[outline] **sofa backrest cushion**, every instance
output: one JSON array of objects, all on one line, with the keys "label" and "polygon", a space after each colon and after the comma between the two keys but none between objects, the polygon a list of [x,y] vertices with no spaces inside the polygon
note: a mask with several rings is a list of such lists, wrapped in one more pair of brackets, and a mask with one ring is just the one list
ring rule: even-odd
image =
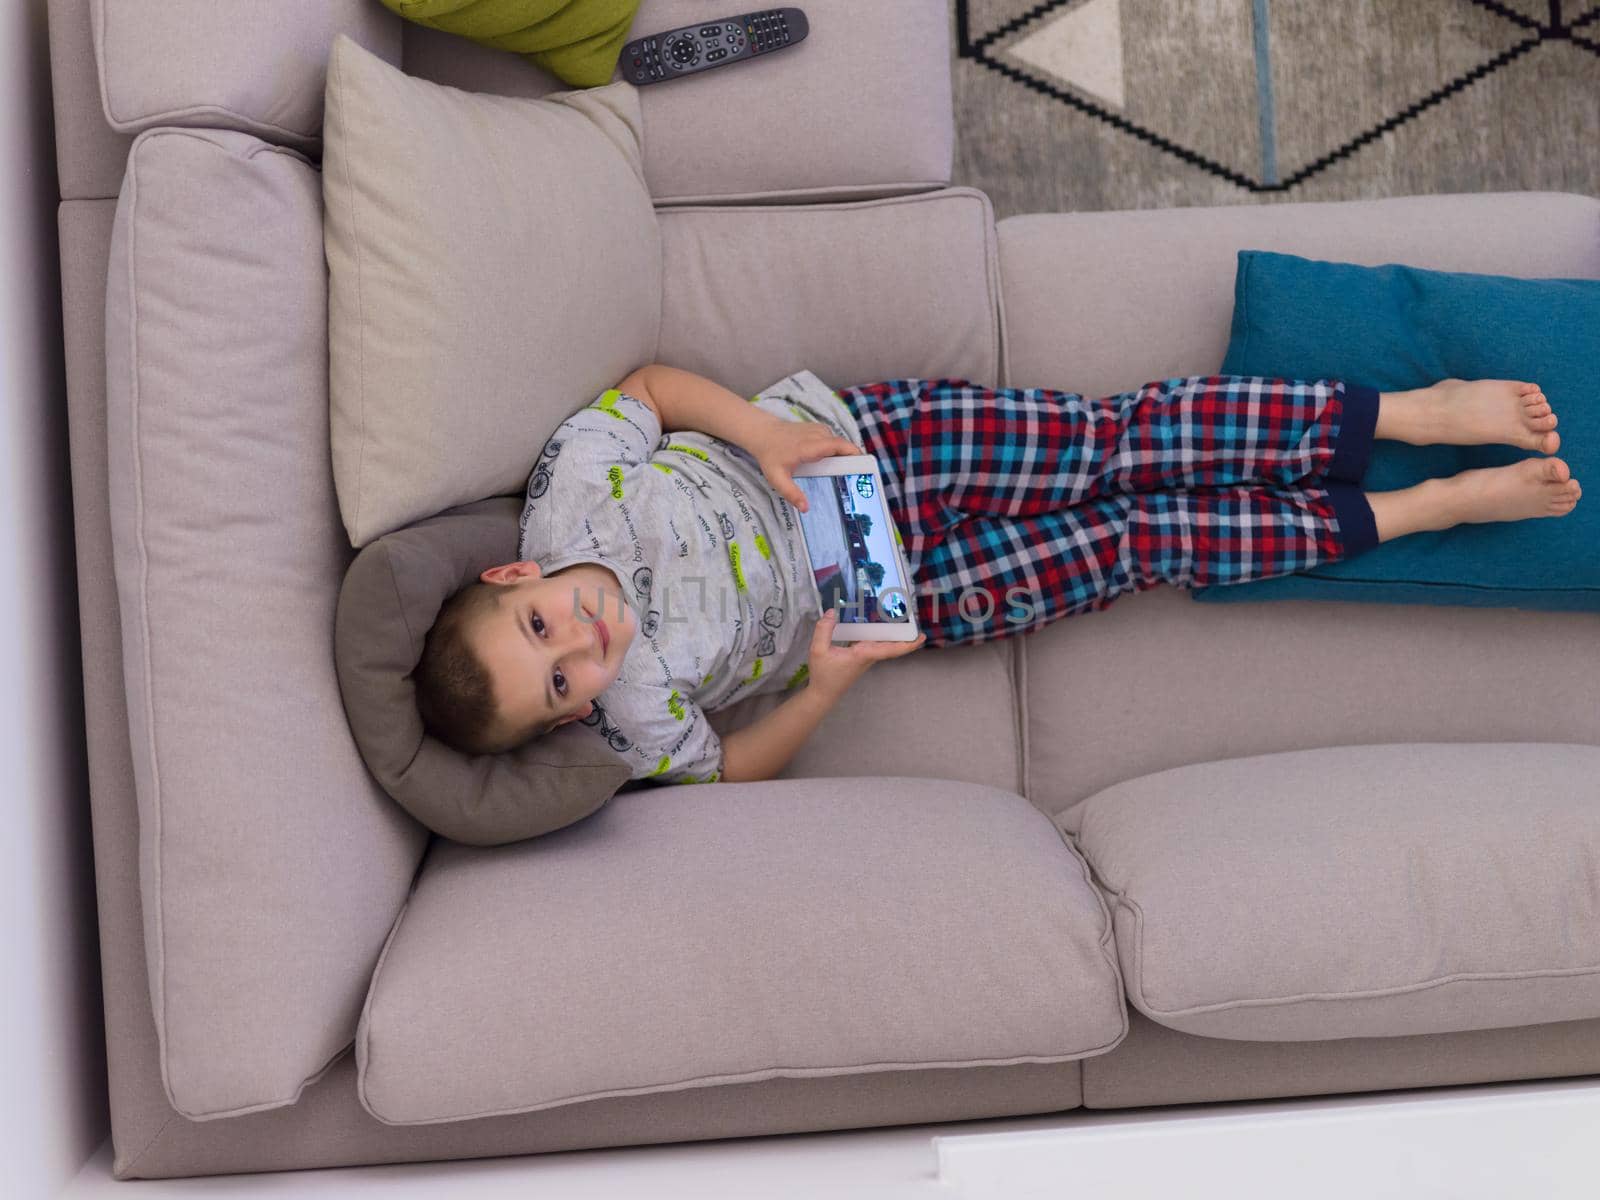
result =
[{"label": "sofa backrest cushion", "polygon": [[[805,40],[757,61],[700,74],[671,86],[641,85],[638,98],[649,134],[644,146],[644,168],[650,192],[658,205],[700,202],[810,202],[924,191],[950,183],[954,155],[952,23],[926,0],[812,0],[804,6],[811,28]],[[533,98],[569,86],[523,57],[409,21],[404,23],[401,67],[409,75],[477,92]],[[737,10],[708,11],[704,0],[649,0],[634,20],[628,38],[651,36]]]},{"label": "sofa backrest cushion", "polygon": [[331,444],[339,505],[351,543],[358,548],[393,530],[463,503],[522,491],[538,452],[555,427],[581,404],[654,357],[661,320],[661,239],[640,164],[642,125],[635,88],[620,84],[529,100],[475,94],[408,77],[342,35],[335,41],[328,74],[323,174],[329,289]]},{"label": "sofa backrest cushion", "polygon": [[351,555],[338,521],[328,452],[325,273],[318,174],[301,154],[234,131],[162,129],[134,141],[113,227],[106,300],[108,495],[140,840],[140,885],[149,980],[167,1098],[179,1114],[196,1121],[288,1105],[351,1043],[372,964],[405,897],[428,837],[367,774],[346,724],[333,668],[334,605]]},{"label": "sofa backrest cushion", "polygon": [[201,126],[246,131],[271,141],[314,150],[321,136],[324,79],[330,43],[338,32],[350,36],[387,61],[398,63],[401,51],[401,20],[372,0],[273,0],[269,3],[219,3],[215,0],[91,0],[91,17],[102,103],[107,123],[120,132],[131,133],[158,126]]},{"label": "sofa backrest cushion", "polygon": [[[805,7],[813,29],[804,42],[751,66],[708,73],[677,87],[642,87],[640,107],[651,133],[644,155],[645,176],[657,204],[705,201],[842,199],[928,190],[949,183],[953,165],[952,22],[930,18],[928,0],[814,0]],[[240,128],[288,144],[301,144],[264,126],[265,119],[300,136],[311,127],[298,117],[282,124],[285,111],[321,114],[323,75],[334,35],[342,31],[409,75],[481,93],[534,98],[573,86],[524,56],[399,18],[376,0],[273,0],[245,5],[202,0],[49,0],[57,153],[63,197],[116,196],[130,139],[107,124],[109,108],[122,125],[162,113],[162,123]],[[652,0],[628,30],[631,37],[695,23],[707,16],[702,0]],[[103,4],[106,12],[108,99],[102,98],[91,8]],[[780,124],[784,137],[751,139],[747,131]]]},{"label": "sofa backrest cushion", "polygon": [[425,638],[445,600],[488,567],[517,559],[521,500],[496,497],[452,510],[381,537],[361,550],[345,575],[336,612],[335,649],[340,688],[353,734],[369,768],[389,793],[417,819],[440,835],[473,845],[494,845],[535,836],[589,815],[631,778],[627,762],[591,727],[573,722],[503,755],[464,755],[424,732],[410,675],[422,655]]}]

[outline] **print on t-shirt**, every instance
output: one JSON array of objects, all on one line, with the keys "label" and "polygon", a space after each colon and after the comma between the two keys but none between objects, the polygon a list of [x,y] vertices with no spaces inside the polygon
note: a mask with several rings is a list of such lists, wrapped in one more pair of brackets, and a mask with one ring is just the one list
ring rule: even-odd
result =
[{"label": "print on t-shirt", "polygon": [[[798,686],[806,679],[810,636],[820,614],[795,510],[768,484],[753,456],[728,441],[696,431],[662,431],[653,411],[633,396],[612,388],[563,422],[547,441],[530,473],[519,528],[519,557],[537,561],[546,575],[578,562],[597,562],[615,573],[640,621],[616,681],[598,697],[588,722],[628,762],[633,778],[665,782],[714,782],[722,775],[722,747],[705,714],[759,693]],[[853,443],[862,444],[860,427],[836,393],[810,371],[800,371],[759,392],[751,402],[785,420],[822,421]]]}]

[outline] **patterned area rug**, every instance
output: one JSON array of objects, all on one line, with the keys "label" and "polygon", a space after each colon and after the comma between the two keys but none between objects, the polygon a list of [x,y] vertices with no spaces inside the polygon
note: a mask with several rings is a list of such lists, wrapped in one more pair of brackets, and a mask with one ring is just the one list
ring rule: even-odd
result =
[{"label": "patterned area rug", "polygon": [[1042,0],[952,0],[957,183],[982,188],[992,199],[997,220],[1013,214],[1532,189],[1600,195],[1600,0]]}]

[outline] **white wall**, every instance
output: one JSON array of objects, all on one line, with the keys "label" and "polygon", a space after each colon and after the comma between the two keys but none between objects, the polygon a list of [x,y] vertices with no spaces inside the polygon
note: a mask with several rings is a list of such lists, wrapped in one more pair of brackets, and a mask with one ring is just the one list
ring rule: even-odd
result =
[{"label": "white wall", "polygon": [[5,1193],[20,1200],[56,1196],[109,1133],[83,713],[59,284],[56,177],[45,0],[0,0],[0,414],[0,804],[0,1090],[0,1128],[5,1148]]}]

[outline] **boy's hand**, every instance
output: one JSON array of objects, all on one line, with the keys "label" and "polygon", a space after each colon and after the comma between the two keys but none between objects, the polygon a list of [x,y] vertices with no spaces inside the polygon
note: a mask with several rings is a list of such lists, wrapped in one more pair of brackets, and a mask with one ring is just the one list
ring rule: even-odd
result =
[{"label": "boy's hand", "polygon": [[868,641],[834,644],[831,639],[837,624],[837,609],[828,609],[813,629],[808,662],[808,687],[821,689],[831,700],[837,700],[872,664],[886,659],[904,656],[922,647],[927,639],[923,632],[912,642]]},{"label": "boy's hand", "polygon": [[866,453],[863,448],[836,434],[827,425],[810,421],[792,421],[774,415],[762,434],[745,447],[756,459],[766,478],[780,495],[801,511],[807,511],[807,501],[800,487],[794,482],[791,472],[799,464],[837,455],[858,455]]}]

